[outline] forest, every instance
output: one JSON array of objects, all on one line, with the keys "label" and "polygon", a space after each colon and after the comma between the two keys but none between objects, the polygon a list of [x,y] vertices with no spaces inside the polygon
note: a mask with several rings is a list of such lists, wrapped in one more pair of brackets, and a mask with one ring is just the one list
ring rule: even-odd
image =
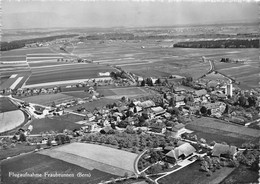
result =
[{"label": "forest", "polygon": [[245,40],[237,39],[233,39],[231,40],[216,40],[198,41],[193,41],[181,42],[174,44],[174,47],[191,48],[259,48],[259,39],[249,39]]},{"label": "forest", "polygon": [[69,34],[65,35],[60,35],[45,37],[36,38],[21,40],[17,40],[9,42],[1,42],[1,51],[6,51],[21,48],[25,46],[26,44],[30,44],[40,42],[45,42],[52,41],[57,39],[68,38],[76,36],[79,36],[76,34]]}]

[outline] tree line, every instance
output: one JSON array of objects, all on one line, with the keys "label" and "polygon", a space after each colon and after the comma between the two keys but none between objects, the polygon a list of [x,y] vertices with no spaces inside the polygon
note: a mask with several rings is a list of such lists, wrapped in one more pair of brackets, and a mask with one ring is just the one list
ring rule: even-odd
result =
[{"label": "tree line", "polygon": [[214,40],[196,41],[179,42],[175,44],[174,43],[174,47],[191,48],[259,48],[259,39],[245,40],[237,39],[233,39],[235,40]]},{"label": "tree line", "polygon": [[[167,39],[188,38],[191,38],[191,35],[166,35],[168,34],[162,35],[155,35],[158,33],[156,33],[152,35],[137,35],[130,33],[120,33],[116,32],[114,33],[94,34],[86,36],[80,36],[79,39],[82,40],[86,40],[84,39],[91,40],[145,40],[149,39],[153,40],[156,39],[160,40]],[[195,35],[192,35],[192,38],[236,38],[252,38],[257,37],[257,34],[239,34],[235,35],[219,34],[199,34]]]},{"label": "tree line", "polygon": [[60,35],[45,37],[36,38],[20,40],[17,40],[9,42],[0,42],[1,44],[1,51],[6,51],[20,48],[25,47],[26,44],[30,44],[40,42],[45,42],[52,41],[57,39],[66,38],[77,36],[79,35],[75,34],[66,34],[64,35]]}]

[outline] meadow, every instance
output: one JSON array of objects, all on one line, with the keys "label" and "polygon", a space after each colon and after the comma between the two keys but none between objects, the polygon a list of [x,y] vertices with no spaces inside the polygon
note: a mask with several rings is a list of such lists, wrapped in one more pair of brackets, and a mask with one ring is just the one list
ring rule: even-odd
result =
[{"label": "meadow", "polygon": [[0,108],[0,113],[6,112],[16,110],[19,108],[7,97],[0,97],[0,105],[1,103]]},{"label": "meadow", "polygon": [[[72,55],[65,54],[58,50],[54,51],[53,48],[44,47],[34,48],[25,48],[3,52],[3,56],[9,60],[15,59],[27,55],[29,67],[17,70],[17,68],[10,67],[9,75],[16,69],[17,72],[31,69],[32,75],[26,83],[27,85],[44,83],[49,82],[63,81],[99,77],[98,72],[110,72],[115,70],[109,66],[116,66],[140,76],[147,77],[166,77],[174,74],[176,75],[191,76],[196,79],[208,71],[210,66],[208,62],[202,62],[202,55],[208,59],[212,59],[216,61],[216,66],[218,70],[236,79],[241,82],[241,86],[246,88],[257,87],[259,81],[257,76],[258,70],[257,66],[258,62],[258,49],[231,49],[179,48],[172,48],[172,41],[162,40],[159,42],[155,40],[122,40],[106,41],[102,42],[93,40],[89,40],[81,44],[79,44],[69,50],[72,50]],[[76,57],[76,56],[90,60],[92,60],[94,64],[81,63],[57,62],[57,58]],[[226,57],[234,59],[245,60],[247,64],[224,64],[217,62]]]},{"label": "meadow", "polygon": [[67,95],[59,93],[55,94],[48,94],[31,96],[27,97],[23,97],[21,98],[22,100],[30,103],[34,103],[42,105],[51,105],[54,101],[57,104],[74,99],[74,97]]},{"label": "meadow", "polygon": [[[71,183],[84,184],[88,183],[89,184],[95,184],[108,180],[113,177],[115,178],[115,176],[108,173],[103,172],[96,169],[90,170],[84,168],[70,163],[41,154],[35,153],[31,153],[23,155],[7,160],[3,161],[1,164],[2,173],[1,174],[3,184],[21,184],[28,183],[47,184],[60,183],[67,184]],[[26,172],[31,173],[35,173],[44,175],[45,172],[51,173],[66,174],[71,174],[73,177],[24,177],[17,178],[13,177],[9,177],[9,172],[20,173],[24,173]],[[80,173],[85,173],[87,177],[78,177],[77,174]]]},{"label": "meadow", "polygon": [[49,49],[51,48],[45,47],[37,47],[35,48],[24,48],[18,49],[7,51],[5,51],[1,52],[3,58],[3,56],[16,56],[18,55],[19,56],[23,55],[21,56],[26,56],[28,54],[32,54],[47,53],[51,53],[53,52]]},{"label": "meadow", "polygon": [[241,126],[239,126],[231,124],[227,124],[227,123],[220,120],[209,118],[198,118],[200,119],[196,119],[191,123],[187,124],[185,127],[190,130],[195,131],[193,132],[196,136],[197,134],[198,139],[203,138],[208,142],[206,143],[211,143],[212,141],[216,141],[220,143],[222,142],[226,142],[227,144],[234,145],[240,148],[242,144],[248,142],[252,142],[256,143],[259,141],[259,137],[260,131],[258,130],[253,129]]},{"label": "meadow", "polygon": [[[206,59],[212,59],[216,61],[217,65],[217,69],[237,79],[242,83],[246,83],[248,87],[257,87],[258,83],[255,75],[259,69],[255,67],[258,61],[258,53],[257,49],[211,49],[201,48],[197,49],[193,48],[171,48],[171,42],[164,41],[158,42],[153,40],[141,41],[123,41],[119,40],[115,41],[106,41],[103,43],[91,40],[78,46],[74,49],[73,53],[85,58],[93,60],[93,62],[102,65],[115,65],[135,74],[145,77],[166,77],[173,74],[188,76],[191,76],[195,78],[199,77],[208,71],[210,66],[208,62],[202,63],[202,56],[206,57]],[[243,60],[247,61],[247,66],[242,66],[246,68],[246,72],[239,69],[235,69],[232,67],[240,66],[240,64],[219,64],[218,62],[222,58],[227,58]],[[163,48],[162,45],[169,45]],[[245,75],[248,78],[244,79]]]},{"label": "meadow", "polygon": [[210,177],[206,176],[206,172],[204,172],[200,171],[200,163],[201,162],[197,161],[180,170],[158,180],[158,182],[159,184],[178,183],[184,184],[197,183],[202,184],[217,183],[221,182],[224,178],[234,170],[234,168],[232,168],[224,167],[219,170],[216,170]]},{"label": "meadow", "polygon": [[25,119],[25,117],[24,113],[20,110],[14,110],[12,111],[11,111],[0,113],[0,133],[8,131],[13,129],[17,127],[23,123],[24,123]]},{"label": "meadow", "polygon": [[39,119],[35,119],[29,124],[33,126],[32,134],[38,134],[42,132],[50,131],[50,130],[59,132],[63,132],[64,129],[75,130],[73,129],[78,129],[83,125],[80,125],[73,122],[76,122],[84,119],[81,116],[77,119],[79,120],[72,120],[66,119],[66,115],[63,116],[65,117],[56,117]]},{"label": "meadow", "polygon": [[89,64],[83,63],[85,64],[72,63],[74,64],[70,64],[55,66],[48,67],[32,68],[32,75],[28,81],[27,80],[26,85],[29,85],[43,83],[61,81],[73,80],[82,79],[96,78],[100,77],[98,72],[110,72],[115,70],[110,67],[91,64]]},{"label": "meadow", "polygon": [[39,153],[43,154],[48,155],[57,159],[65,160],[66,161],[85,168],[89,170],[97,169],[110,174],[122,176],[127,172],[131,175],[131,174],[135,173],[134,166],[135,159],[137,156],[137,154],[104,146],[92,144],[84,143],[75,143],[77,142],[59,147],[55,149],[43,151]]}]

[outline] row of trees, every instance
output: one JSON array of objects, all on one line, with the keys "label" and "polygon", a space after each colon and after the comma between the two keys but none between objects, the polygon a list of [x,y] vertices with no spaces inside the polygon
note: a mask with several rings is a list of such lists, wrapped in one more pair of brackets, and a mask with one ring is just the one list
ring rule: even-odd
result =
[{"label": "row of trees", "polygon": [[232,40],[219,40],[201,41],[193,41],[181,42],[174,44],[174,47],[193,48],[259,48],[259,39],[253,39],[247,40],[236,39]]},{"label": "row of trees", "polygon": [[211,173],[216,171],[216,170],[221,168],[221,166],[223,167],[227,166],[228,167],[238,167],[239,165],[238,161],[233,159],[227,159],[216,157],[212,157],[206,156],[202,158],[200,158],[200,170],[203,171],[207,172],[207,175],[210,176],[213,174]]},{"label": "row of trees", "polygon": [[[125,33],[113,32],[115,33],[96,34],[95,35],[83,36],[79,37],[80,40],[86,40],[84,39],[91,40],[148,40],[146,39],[155,40],[173,39],[180,38],[188,38],[191,36],[189,35],[166,35],[168,34],[162,35],[155,35],[157,34],[149,35],[144,34],[140,35],[135,35],[131,33]],[[255,37],[258,35],[252,34],[254,35],[244,34],[233,35],[221,34],[199,34],[195,35],[192,35],[192,38],[237,38],[238,36],[243,38],[246,37]],[[152,32],[156,32],[155,30],[151,30]],[[147,30],[143,31],[146,32]]]},{"label": "row of trees", "polygon": [[87,134],[82,137],[81,141],[85,141],[102,143],[109,144],[117,146],[121,149],[122,148],[132,149],[133,152],[136,152],[138,150],[142,150],[147,147],[150,148],[155,148],[160,146],[164,147],[169,145],[173,145],[171,138],[164,137],[146,134],[137,133],[129,132],[127,130],[124,132],[117,132],[116,130],[114,134],[101,134],[99,133]]}]

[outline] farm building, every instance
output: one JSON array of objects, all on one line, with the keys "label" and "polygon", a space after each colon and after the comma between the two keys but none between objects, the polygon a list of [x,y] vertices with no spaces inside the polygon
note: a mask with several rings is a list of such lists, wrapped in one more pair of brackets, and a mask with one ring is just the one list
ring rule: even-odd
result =
[{"label": "farm building", "polygon": [[155,107],[151,108],[152,114],[155,116],[161,115],[165,113],[166,111],[166,110],[159,106],[160,107]]},{"label": "farm building", "polygon": [[183,93],[187,91],[186,89],[179,87],[175,87],[177,88],[174,88],[175,93],[179,93],[179,94]]},{"label": "farm building", "polygon": [[222,144],[216,143],[213,148],[212,152],[212,156],[220,157],[221,156],[225,157],[229,155],[233,156],[232,157],[236,154],[237,150],[237,147],[235,146],[226,145]]},{"label": "farm building", "polygon": [[166,132],[166,128],[165,124],[161,123],[155,123],[153,124],[149,127],[151,132],[158,133],[165,133]]},{"label": "farm building", "polygon": [[213,103],[208,103],[203,106],[206,107],[207,110],[210,111],[211,115],[214,116],[221,116],[221,114],[225,111],[226,107],[226,104],[223,102],[217,102]]},{"label": "farm building", "polygon": [[182,105],[185,105],[184,98],[185,100],[185,96],[183,95],[176,95],[174,98],[176,105],[176,107],[178,107]]},{"label": "farm building", "polygon": [[99,126],[95,123],[91,122],[85,122],[84,125],[86,126],[81,127],[81,131],[82,130],[85,132],[95,132],[100,131],[100,130]]},{"label": "farm building", "polygon": [[194,91],[194,93],[195,97],[199,97],[203,96],[207,94],[207,91],[205,89],[201,89],[201,90]]},{"label": "farm building", "polygon": [[141,102],[140,105],[142,108],[149,108],[155,106],[155,103],[151,100],[146,100],[148,101]]},{"label": "farm building", "polygon": [[178,124],[172,127],[172,137],[176,138],[182,136],[180,135],[186,132],[185,125],[181,123]]},{"label": "farm building", "polygon": [[95,120],[95,116],[91,113],[90,113],[86,114],[86,115],[85,119],[89,121],[94,121]]},{"label": "farm building", "polygon": [[103,72],[105,73],[100,72],[99,75],[100,76],[110,76],[110,72]]},{"label": "farm building", "polygon": [[170,163],[174,164],[179,160],[184,159],[193,154],[196,150],[193,146],[188,143],[185,143],[181,145],[177,147],[176,147],[172,150],[167,153],[165,159],[165,161]]}]

